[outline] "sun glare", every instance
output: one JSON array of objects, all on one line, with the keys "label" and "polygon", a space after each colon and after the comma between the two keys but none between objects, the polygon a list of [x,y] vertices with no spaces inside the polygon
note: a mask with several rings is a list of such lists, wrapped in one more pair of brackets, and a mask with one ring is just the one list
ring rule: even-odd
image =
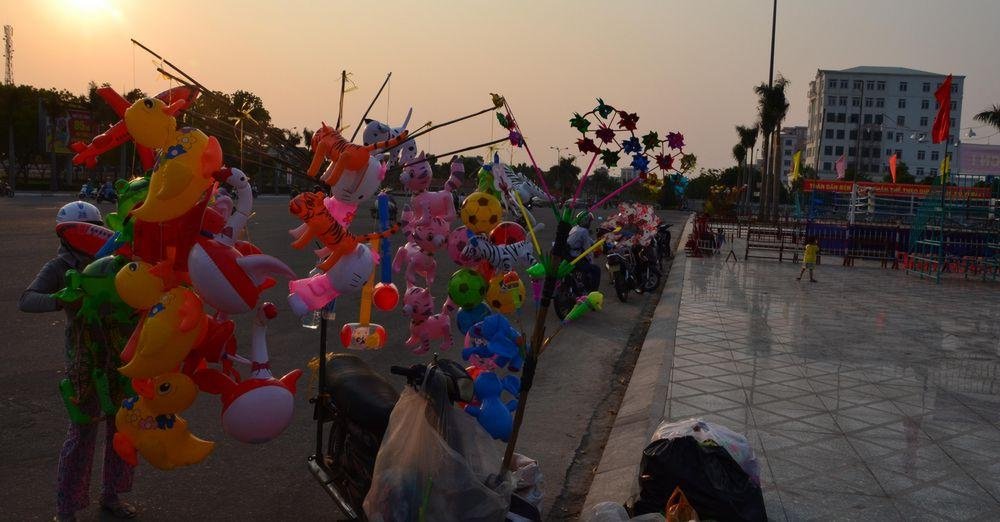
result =
[{"label": "sun glare", "polygon": [[67,14],[75,17],[78,16],[90,17],[92,21],[105,17],[118,21],[122,20],[122,12],[109,0],[62,0],[61,4],[59,8],[67,10]]}]

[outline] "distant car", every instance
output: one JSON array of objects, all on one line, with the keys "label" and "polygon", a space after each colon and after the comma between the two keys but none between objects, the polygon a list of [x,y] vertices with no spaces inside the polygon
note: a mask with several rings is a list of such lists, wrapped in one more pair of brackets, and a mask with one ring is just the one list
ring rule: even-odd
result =
[{"label": "distant car", "polygon": [[[389,220],[392,224],[397,221],[398,213],[398,207],[395,198],[389,194],[388,198],[389,202]],[[378,220],[378,197],[372,199],[372,203],[369,211],[372,218]]]}]

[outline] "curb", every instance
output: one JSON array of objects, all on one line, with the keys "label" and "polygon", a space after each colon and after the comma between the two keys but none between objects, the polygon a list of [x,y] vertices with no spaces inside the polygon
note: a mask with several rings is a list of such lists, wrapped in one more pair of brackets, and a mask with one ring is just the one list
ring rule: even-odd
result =
[{"label": "curb", "polygon": [[680,301],[685,275],[683,268],[686,260],[682,250],[686,238],[692,230],[693,214],[684,226],[666,284],[661,295],[628,385],[583,506],[583,514],[599,502],[610,501],[623,504],[638,491],[637,479],[642,453],[652,433],[661,420],[666,400],[673,357]]}]

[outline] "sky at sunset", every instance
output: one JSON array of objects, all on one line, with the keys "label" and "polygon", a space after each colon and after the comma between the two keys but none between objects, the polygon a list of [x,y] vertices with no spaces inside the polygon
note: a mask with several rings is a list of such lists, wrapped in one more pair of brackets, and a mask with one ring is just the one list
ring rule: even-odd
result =
[{"label": "sky at sunset", "polygon": [[[543,168],[556,161],[555,146],[571,148],[578,134],[567,124],[572,112],[591,110],[596,97],[640,115],[639,130],[683,131],[689,152],[696,153],[703,168],[733,165],[730,151],[737,138],[732,126],[752,123],[756,115],[753,85],[767,80],[771,9],[770,0],[608,1],[349,1],[323,2],[302,0],[167,2],[152,0],[0,0],[0,23],[15,26],[15,82],[84,92],[89,81],[106,82],[123,91],[136,87],[155,94],[170,85],[155,72],[154,59],[129,43],[133,37],[155,50],[215,91],[251,90],[261,97],[278,127],[317,128],[321,120],[335,121],[340,69],[351,71],[359,90],[346,95],[345,121],[357,121],[387,72],[393,72],[389,93],[376,105],[372,115],[397,123],[412,105],[415,123],[439,122],[489,106],[491,91],[505,95]],[[775,70],[791,80],[789,124],[806,124],[807,87],[819,67],[837,69],[863,65],[895,66],[966,75],[963,127],[976,126],[970,116],[1000,101],[1000,33],[994,28],[1000,17],[1000,1],[984,0],[779,0]],[[494,118],[484,116],[421,137],[419,147],[437,153],[501,137]],[[528,160],[520,150],[513,161]]]}]

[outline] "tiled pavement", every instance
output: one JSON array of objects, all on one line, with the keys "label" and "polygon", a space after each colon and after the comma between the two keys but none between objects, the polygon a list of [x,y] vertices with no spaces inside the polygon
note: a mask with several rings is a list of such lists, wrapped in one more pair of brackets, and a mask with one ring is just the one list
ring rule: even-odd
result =
[{"label": "tiled pavement", "polygon": [[937,285],[885,269],[820,265],[816,274],[819,283],[795,282],[798,266],[763,260],[726,264],[720,257],[687,260],[674,352],[664,417],[673,420],[699,416],[748,434],[762,465],[762,486],[771,520],[887,520],[1000,520],[1000,284],[949,280]]}]

